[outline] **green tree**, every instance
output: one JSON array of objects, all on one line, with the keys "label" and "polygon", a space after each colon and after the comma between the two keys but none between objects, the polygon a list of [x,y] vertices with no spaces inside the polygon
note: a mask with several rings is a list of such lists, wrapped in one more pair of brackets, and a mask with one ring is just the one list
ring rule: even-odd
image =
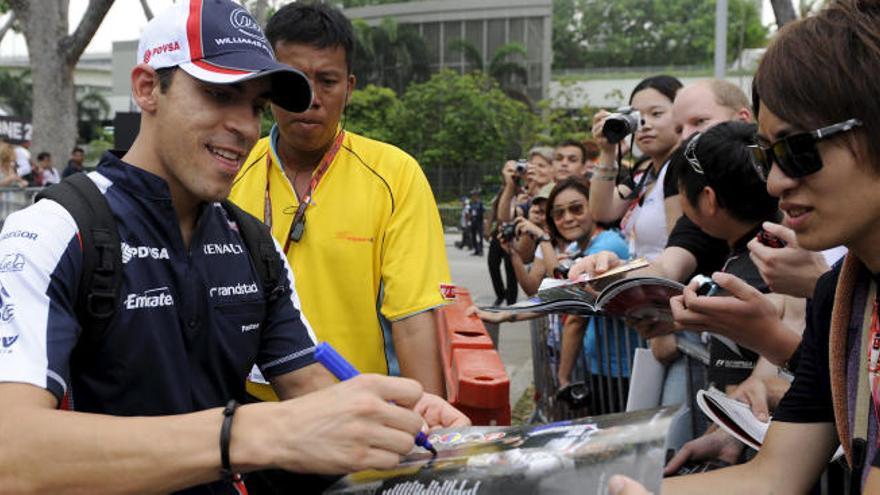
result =
[{"label": "green tree", "polygon": [[[533,142],[539,122],[538,116],[529,110],[524,104],[509,97],[501,90],[497,82],[483,73],[475,72],[463,76],[450,70],[443,70],[424,83],[410,85],[401,101],[401,110],[394,120],[398,145],[415,156],[426,170],[435,188],[443,197],[459,194],[482,179],[481,166],[496,166],[507,158],[521,155],[522,150]],[[467,176],[473,177],[476,171],[478,178],[468,184],[463,178]]]},{"label": "green tree", "polygon": [[344,127],[359,134],[382,141],[396,144],[397,138],[392,120],[401,112],[401,103],[394,91],[389,88],[380,87],[369,84],[366,88],[360,89],[353,93],[350,101],[345,110],[345,117]]},{"label": "green tree", "polygon": [[[554,68],[678,65],[698,65],[711,63],[714,51],[714,25],[715,3],[697,0],[554,0]],[[729,0],[728,55],[730,60],[736,59],[742,49],[763,46],[766,42],[767,28],[762,25],[755,0]]]},{"label": "green tree", "polygon": [[354,58],[353,71],[357,79],[358,87],[363,88],[370,84],[389,87],[400,95],[411,82],[427,80],[429,74],[427,45],[414,26],[398,24],[394,19],[386,18],[377,26],[371,26],[361,19],[353,22],[357,39]]},{"label": "green tree", "polygon": [[18,19],[28,50],[33,94],[32,105],[33,141],[35,149],[44,149],[57,157],[66,156],[76,143],[77,135],[77,114],[75,90],[73,76],[74,68],[115,0],[89,0],[88,6],[78,24],[71,29],[69,22],[69,0],[44,0],[37,2],[22,0],[5,0]]},{"label": "green tree", "polygon": [[109,118],[111,111],[111,106],[104,96],[97,92],[90,90],[77,98],[78,128],[79,137],[78,142],[88,142],[100,138],[104,122]]},{"label": "green tree", "polygon": [[454,39],[449,42],[449,49],[453,52],[462,52],[469,67],[478,72],[485,72],[499,83],[502,90],[509,96],[526,104],[531,110],[535,106],[525,90],[528,80],[528,72],[522,60],[527,56],[527,49],[523,44],[516,42],[507,43],[497,48],[488,63],[488,67],[484,66],[484,57],[480,50],[470,42],[464,39]]},{"label": "green tree", "polygon": [[579,108],[575,108],[575,102],[586,101],[586,91],[583,87],[573,84],[573,81],[561,81],[559,90],[554,99],[562,104],[557,108],[551,108],[549,99],[539,103],[544,117],[540,132],[537,137],[537,142],[548,143],[558,143],[567,139],[580,140],[590,137],[590,129],[593,116],[598,109],[590,106],[588,101]]}]

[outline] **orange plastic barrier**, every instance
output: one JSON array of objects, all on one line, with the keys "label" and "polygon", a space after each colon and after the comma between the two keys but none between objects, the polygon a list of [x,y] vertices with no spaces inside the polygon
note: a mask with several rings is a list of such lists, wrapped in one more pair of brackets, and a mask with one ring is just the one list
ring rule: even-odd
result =
[{"label": "orange plastic barrier", "polygon": [[448,401],[470,417],[474,425],[510,425],[509,382],[503,363],[482,323],[478,318],[465,316],[465,310],[473,304],[468,290],[456,286],[454,303],[443,307],[438,312],[437,327],[444,367]]}]

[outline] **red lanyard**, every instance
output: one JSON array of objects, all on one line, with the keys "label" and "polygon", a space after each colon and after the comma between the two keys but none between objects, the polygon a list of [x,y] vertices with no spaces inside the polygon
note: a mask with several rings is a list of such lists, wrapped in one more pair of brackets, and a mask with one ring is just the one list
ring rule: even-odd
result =
[{"label": "red lanyard", "polygon": [[[301,199],[294,215],[284,248],[285,254],[289,249],[291,242],[298,242],[303,236],[305,225],[305,213],[311,201],[312,196],[316,190],[321,180],[329,168],[340,148],[344,139],[345,131],[341,129],[334,142],[325,154],[316,170],[313,174],[308,188]],[[269,174],[267,173],[266,191],[265,195],[266,199],[265,205],[264,220],[267,225],[272,226],[272,210],[269,186]],[[270,171],[272,166],[270,154],[267,154],[267,166]],[[291,185],[296,197],[295,183]]]},{"label": "red lanyard", "polygon": [[[642,201],[650,184],[648,180],[651,173],[651,167],[640,174],[638,183],[635,185],[636,189],[633,192],[637,193],[632,199],[620,221],[620,227],[622,231],[626,230],[626,226],[631,220],[636,208],[642,205]],[[633,226],[633,233],[635,228]]]},{"label": "red lanyard", "polygon": [[[872,399],[876,418],[880,427],[880,361],[880,330],[880,321],[878,321],[878,302],[876,297],[873,302],[873,310],[870,327],[869,346],[867,353],[868,358],[867,363],[867,369]],[[880,435],[878,435],[878,444],[880,444]]]}]

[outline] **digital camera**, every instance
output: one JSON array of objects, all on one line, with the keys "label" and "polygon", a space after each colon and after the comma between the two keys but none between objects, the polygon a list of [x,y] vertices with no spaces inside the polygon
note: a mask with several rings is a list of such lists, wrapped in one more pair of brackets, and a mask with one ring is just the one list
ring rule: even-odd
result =
[{"label": "digital camera", "polygon": [[516,232],[516,227],[514,223],[505,223],[501,225],[500,232],[501,238],[508,242],[514,239]]},{"label": "digital camera", "polygon": [[522,175],[526,172],[527,166],[527,161],[524,159],[520,159],[516,161],[516,166],[515,171],[517,175]]},{"label": "digital camera", "polygon": [[611,114],[606,118],[602,129],[602,133],[609,143],[616,144],[625,138],[625,137],[638,131],[642,122],[640,112],[628,106],[617,109],[616,113]]}]

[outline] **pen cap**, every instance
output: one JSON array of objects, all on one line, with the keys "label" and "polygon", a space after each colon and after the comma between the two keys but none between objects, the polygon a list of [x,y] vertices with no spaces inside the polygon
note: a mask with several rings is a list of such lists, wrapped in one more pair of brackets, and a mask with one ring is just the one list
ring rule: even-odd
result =
[{"label": "pen cap", "polygon": [[327,342],[322,342],[317,347],[314,355],[316,360],[319,362],[339,380],[344,381],[356,376],[360,373],[348,362]]}]

